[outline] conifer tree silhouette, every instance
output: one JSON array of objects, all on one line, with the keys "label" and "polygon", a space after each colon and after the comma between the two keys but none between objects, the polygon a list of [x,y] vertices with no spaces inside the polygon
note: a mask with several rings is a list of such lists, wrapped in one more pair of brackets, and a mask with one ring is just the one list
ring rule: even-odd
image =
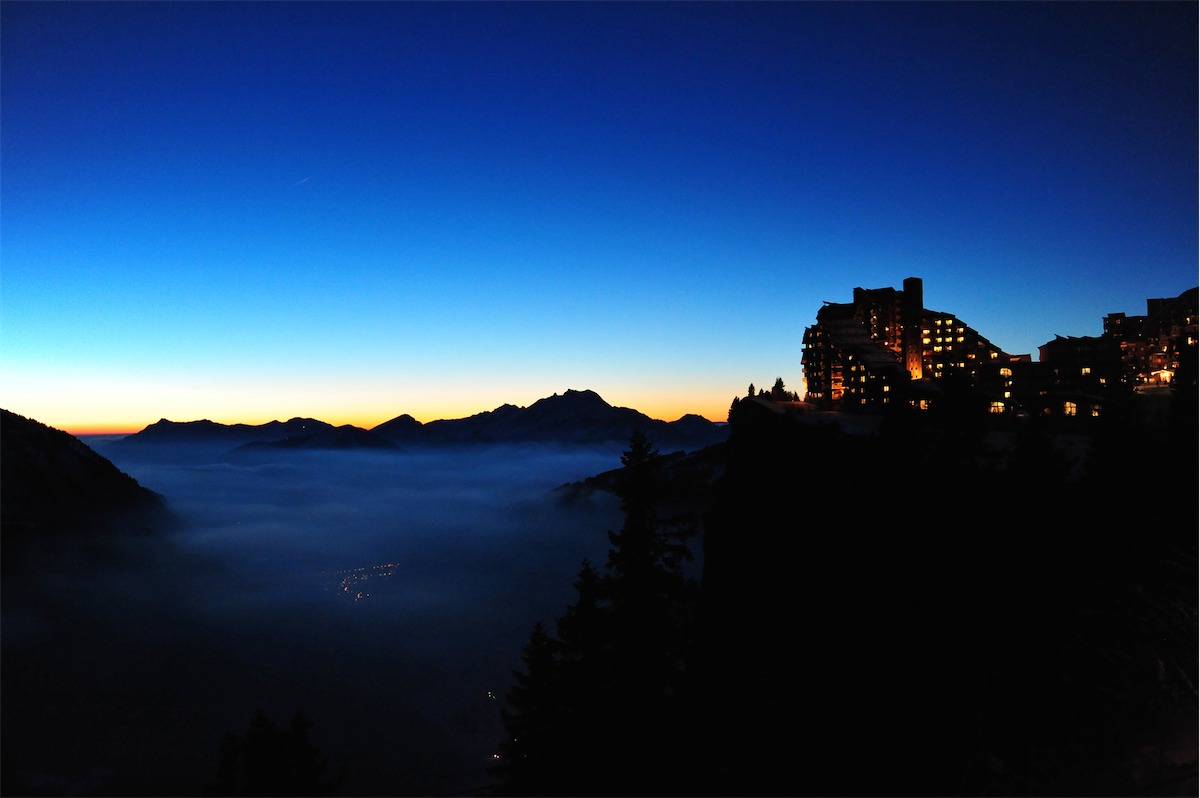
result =
[{"label": "conifer tree silhouette", "polygon": [[558,644],[540,621],[535,624],[522,653],[523,670],[514,672],[514,683],[507,694],[507,705],[500,711],[508,738],[500,744],[501,760],[492,773],[502,779],[511,794],[552,794],[559,779],[557,774],[563,764],[563,752],[560,748],[567,709],[561,696],[557,651]]},{"label": "conifer tree silhouette", "polygon": [[502,716],[508,736],[501,746],[501,760],[492,772],[500,781],[495,790],[502,795],[587,795],[662,794],[670,776],[677,697],[683,685],[686,648],[697,594],[697,584],[685,575],[684,564],[692,556],[687,543],[695,525],[664,516],[661,507],[665,489],[660,456],[642,430],[636,429],[621,459],[623,467],[615,486],[625,516],[621,530],[609,533],[610,548],[603,575],[585,559],[574,584],[578,598],[555,623],[556,636],[551,637],[542,623],[536,624],[523,653],[523,671],[517,672]]}]

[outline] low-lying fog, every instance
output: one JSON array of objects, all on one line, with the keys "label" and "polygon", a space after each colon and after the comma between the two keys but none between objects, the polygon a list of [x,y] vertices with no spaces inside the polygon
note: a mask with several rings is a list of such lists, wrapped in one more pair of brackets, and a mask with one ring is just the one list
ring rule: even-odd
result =
[{"label": "low-lying fog", "polygon": [[244,732],[256,708],[283,725],[299,709],[313,721],[312,738],[332,765],[349,769],[343,795],[427,795],[464,793],[489,783],[486,769],[503,733],[498,713],[534,621],[552,622],[575,596],[572,583],[584,556],[603,566],[608,546],[606,532],[621,525],[618,502],[609,495],[563,507],[550,494],[556,486],[619,466],[620,445],[601,448],[518,446],[374,453],[300,452],[233,454],[213,450],[128,447],[102,437],[86,441],[145,486],[164,495],[184,523],[161,547],[80,563],[64,559],[47,565],[34,583],[4,591],[5,760],[31,763],[26,779],[49,789],[86,794],[106,779],[133,792],[197,794],[215,775],[222,732]]}]

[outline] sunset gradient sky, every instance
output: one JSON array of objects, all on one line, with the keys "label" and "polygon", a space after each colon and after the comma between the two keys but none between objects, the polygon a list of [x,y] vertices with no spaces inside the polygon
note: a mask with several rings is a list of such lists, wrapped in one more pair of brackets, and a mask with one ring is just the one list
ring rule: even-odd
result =
[{"label": "sunset gradient sky", "polygon": [[1197,283],[1197,3],[839,2],[337,2],[2,2],[0,15],[0,407],[73,432],[134,431],[160,419],[259,423],[301,415],[370,427],[405,412],[423,421],[461,416],[581,388],[666,421],[694,412],[719,421],[750,382],[801,389],[801,338],[823,301],[848,302],[854,287],[900,287],[905,276],[923,277],[926,307],[953,313],[1009,353],[1032,353],[1056,335],[1097,335],[1108,312],[1144,313],[1146,298],[1175,296]]}]

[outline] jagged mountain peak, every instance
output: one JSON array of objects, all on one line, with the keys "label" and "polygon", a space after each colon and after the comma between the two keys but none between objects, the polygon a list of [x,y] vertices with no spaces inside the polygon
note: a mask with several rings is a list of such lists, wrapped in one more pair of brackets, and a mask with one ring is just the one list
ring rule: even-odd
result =
[{"label": "jagged mountain peak", "polygon": [[563,401],[569,401],[579,403],[597,403],[607,405],[609,404],[595,391],[588,389],[581,390],[571,389],[567,389],[564,393],[560,394],[556,393],[550,397],[538,401],[545,402],[556,400]]},{"label": "jagged mountain peak", "polygon": [[547,413],[570,414],[591,411],[605,411],[615,409],[597,393],[590,390],[579,391],[575,390],[569,390],[562,394],[557,394],[537,400],[527,410],[534,413]]},{"label": "jagged mountain peak", "polygon": [[726,435],[722,427],[693,414],[672,422],[656,420],[632,408],[612,406],[592,389],[569,389],[522,407],[509,403],[464,418],[439,420],[423,423],[404,413],[365,431],[347,424],[337,428],[320,420],[296,417],[286,422],[275,421],[259,425],[225,425],[205,420],[197,422],[172,422],[164,419],[122,440],[129,442],[181,442],[200,441],[237,447],[255,443],[249,450],[272,448],[379,448],[379,438],[393,444],[422,444],[427,445],[512,442],[605,443],[625,443],[634,429],[641,428],[660,448],[696,449],[718,441]]}]

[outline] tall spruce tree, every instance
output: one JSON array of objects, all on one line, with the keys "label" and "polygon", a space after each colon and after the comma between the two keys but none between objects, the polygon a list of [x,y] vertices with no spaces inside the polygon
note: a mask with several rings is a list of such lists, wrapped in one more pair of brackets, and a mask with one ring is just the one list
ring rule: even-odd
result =
[{"label": "tall spruce tree", "polygon": [[501,757],[492,774],[501,779],[505,787],[501,794],[516,795],[553,795],[558,779],[555,770],[563,765],[561,753],[557,748],[562,739],[562,726],[566,715],[558,669],[558,643],[539,620],[534,626],[522,653],[523,670],[514,671],[514,682],[507,695],[507,704],[500,712],[508,736],[500,745]]},{"label": "tall spruce tree", "polygon": [[671,769],[677,695],[681,689],[697,586],[685,574],[684,563],[691,558],[688,542],[695,525],[663,515],[667,486],[659,454],[640,428],[632,433],[615,486],[625,518],[621,530],[609,533],[610,548],[603,575],[585,559],[574,584],[578,598],[556,622],[554,638],[539,624],[524,651],[524,671],[516,673],[503,716],[508,736],[493,775],[500,779],[496,792],[511,795],[604,795],[646,793],[662,794],[677,776]]},{"label": "tall spruce tree", "polygon": [[623,467],[616,485],[625,521],[619,532],[610,532],[606,587],[613,615],[613,647],[615,675],[625,683],[628,695],[639,701],[655,702],[674,691],[682,656],[686,628],[685,617],[694,602],[695,584],[684,575],[684,563],[692,557],[687,543],[695,528],[685,519],[668,517],[662,509],[668,488],[659,455],[639,428],[631,436],[629,448],[622,456]]}]

